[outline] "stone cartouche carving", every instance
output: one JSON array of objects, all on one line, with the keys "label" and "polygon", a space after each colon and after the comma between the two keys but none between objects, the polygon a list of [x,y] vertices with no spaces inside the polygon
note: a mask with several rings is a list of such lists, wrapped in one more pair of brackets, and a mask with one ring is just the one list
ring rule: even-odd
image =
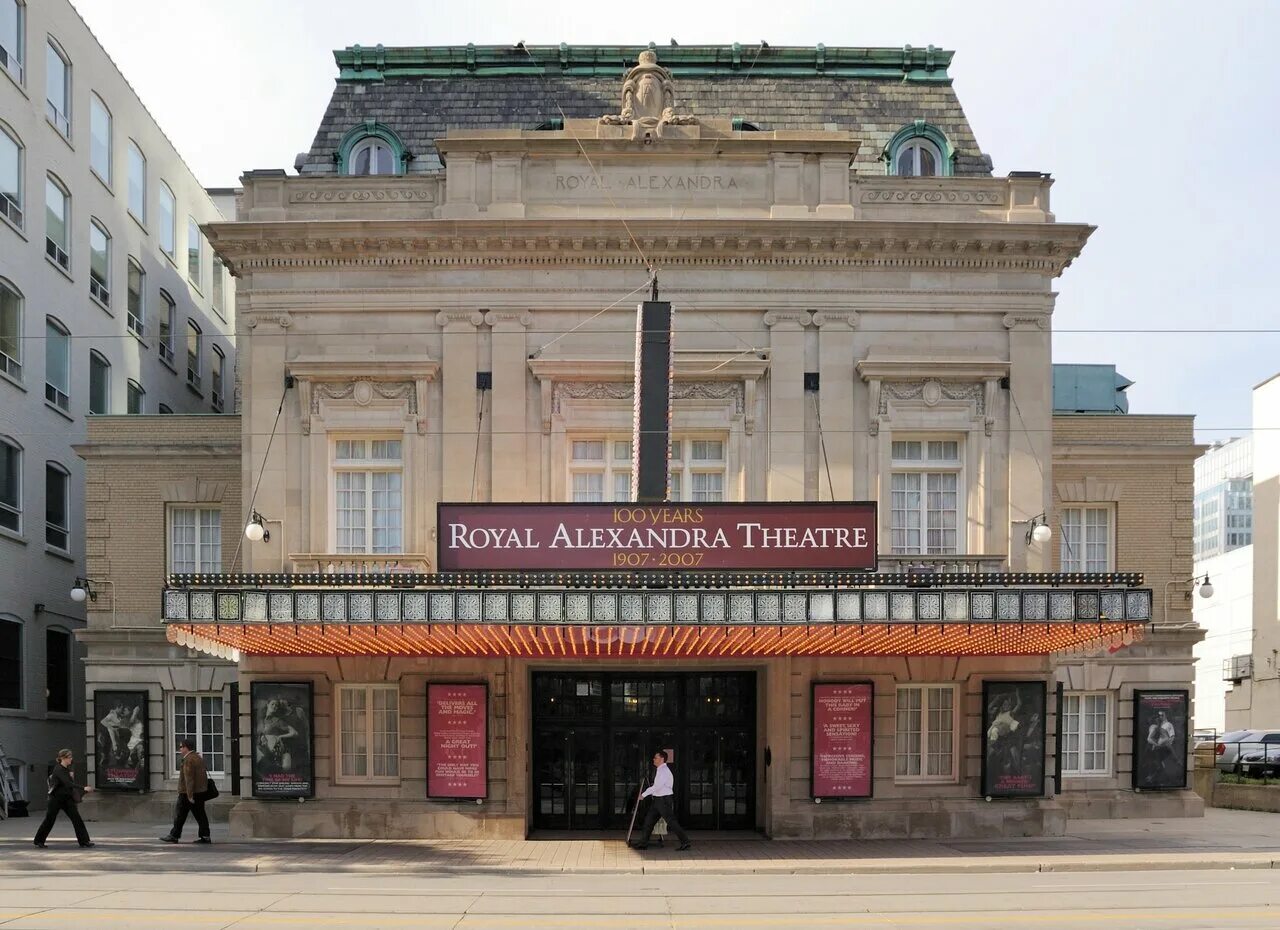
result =
[{"label": "stone cartouche carving", "polygon": [[[553,387],[552,412],[557,414],[561,412],[562,401],[566,399],[586,399],[631,401],[634,395],[634,386],[632,382],[613,382],[607,381],[585,382],[557,381]],[[672,385],[672,398],[678,400],[691,399],[714,400],[726,400],[732,402],[735,415],[743,415],[745,408],[743,384],[739,381],[689,381],[677,380]]]},{"label": "stone cartouche carving", "polygon": [[[668,125],[693,125],[699,121],[692,115],[676,113],[674,107],[674,82],[671,72],[657,63],[657,55],[651,48],[639,54],[637,65],[628,72],[623,83],[621,113],[601,116],[600,121],[604,125],[634,126],[641,130],[655,130],[658,136],[662,136],[662,127]],[[633,138],[640,133],[633,131]]]}]

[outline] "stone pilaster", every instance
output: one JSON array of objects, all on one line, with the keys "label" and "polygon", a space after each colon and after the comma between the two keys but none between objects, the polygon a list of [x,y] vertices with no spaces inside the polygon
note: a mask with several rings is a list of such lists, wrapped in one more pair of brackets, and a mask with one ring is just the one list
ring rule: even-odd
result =
[{"label": "stone pilaster", "polygon": [[858,379],[854,366],[854,338],[859,316],[854,312],[824,311],[813,314],[813,324],[819,328],[819,405],[826,460],[818,465],[818,500],[849,500],[854,498],[854,435],[853,431],[854,387]]},{"label": "stone pilaster", "polygon": [[770,311],[764,315],[764,324],[771,329],[770,342],[771,365],[769,384],[769,442],[768,499],[774,501],[803,501],[805,497],[805,403],[803,385],[805,328],[811,321],[811,315],[805,311]]},{"label": "stone pilaster", "polygon": [[542,495],[538,470],[534,465],[541,457],[530,452],[540,444],[537,435],[528,435],[527,401],[530,377],[527,365],[528,348],[526,331],[533,318],[524,310],[492,310],[485,315],[485,323],[493,329],[491,338],[493,383],[490,407],[491,415],[491,498],[496,501],[538,501]]},{"label": "stone pilaster", "polygon": [[1026,541],[1026,533],[1032,519],[1049,510],[1052,496],[1052,380],[1044,375],[1051,370],[1049,316],[1040,313],[1009,313],[1002,319],[1009,336],[1010,382],[1010,402],[1008,438],[1009,478],[1010,563],[1013,570],[1046,571],[1051,568],[1053,547],[1059,545],[1060,526],[1053,526],[1053,537],[1045,544]]},{"label": "stone pilaster", "polygon": [[477,437],[479,408],[475,374],[478,368],[478,342],[476,329],[484,320],[483,315],[473,309],[444,310],[435,317],[443,335],[441,448],[445,464],[441,493],[441,502],[466,502],[471,500],[477,450]]}]

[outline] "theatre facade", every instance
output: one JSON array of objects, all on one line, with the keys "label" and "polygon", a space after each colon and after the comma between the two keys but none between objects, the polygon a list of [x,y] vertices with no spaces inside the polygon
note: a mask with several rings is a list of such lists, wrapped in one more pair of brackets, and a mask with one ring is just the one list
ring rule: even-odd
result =
[{"label": "theatre facade", "polygon": [[[515,836],[625,828],[654,749],[672,750],[678,811],[690,830],[758,830],[772,837],[991,836],[1063,832],[1068,816],[1198,815],[1201,803],[1187,788],[1191,666],[1191,463],[1197,453],[1189,417],[1054,415],[1050,355],[1055,281],[1080,254],[1093,228],[1054,217],[1046,173],[992,174],[950,86],[950,52],[930,49],[478,48],[345,49],[331,104],[298,173],[248,171],[235,222],[207,226],[209,241],[237,277],[239,418],[174,418],[169,436],[109,417],[89,430],[91,573],[114,584],[92,603],[87,641],[92,753],[109,753],[123,695],[145,710],[147,760],[99,760],[100,805],[136,806],[174,784],[173,741],[192,732],[217,763],[234,834],[260,836]],[[633,485],[650,428],[637,432],[643,345],[667,330],[638,322],[641,302],[670,306],[670,343],[662,369],[664,493],[638,503]]]}]

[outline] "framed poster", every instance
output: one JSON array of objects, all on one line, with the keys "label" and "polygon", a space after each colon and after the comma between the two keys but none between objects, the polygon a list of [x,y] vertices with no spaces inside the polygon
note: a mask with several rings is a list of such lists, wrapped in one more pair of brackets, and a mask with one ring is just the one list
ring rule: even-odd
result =
[{"label": "framed poster", "polygon": [[857,799],[872,797],[873,761],[873,720],[874,688],[871,682],[836,683],[816,682],[812,684],[811,699],[812,740],[811,745],[811,796],[815,799]]},{"label": "framed poster", "polygon": [[427,688],[427,797],[442,799],[481,799],[487,797],[487,683],[428,683]]},{"label": "framed poster", "polygon": [[996,681],[983,681],[983,725],[982,794],[987,797],[1041,797],[1044,793],[1046,758],[1046,684],[1042,681]]},{"label": "framed poster", "polygon": [[140,690],[96,690],[94,694],[94,734],[96,749],[95,788],[99,790],[147,791],[149,787],[148,745],[149,741],[148,692]]},{"label": "framed poster", "polygon": [[253,681],[250,687],[252,754],[251,775],[253,796],[261,798],[283,798],[290,799],[314,797],[313,690],[311,682],[277,682]]},{"label": "framed poster", "polygon": [[1144,790],[1167,790],[1187,787],[1187,769],[1189,694],[1187,690],[1161,690],[1134,690],[1133,769],[1133,788]]}]

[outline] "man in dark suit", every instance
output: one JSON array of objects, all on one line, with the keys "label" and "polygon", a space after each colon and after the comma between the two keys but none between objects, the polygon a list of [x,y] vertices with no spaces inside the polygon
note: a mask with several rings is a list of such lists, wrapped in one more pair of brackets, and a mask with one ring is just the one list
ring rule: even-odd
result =
[{"label": "man in dark suit", "polygon": [[188,813],[194,814],[198,828],[198,836],[195,842],[201,844],[211,844],[209,821],[204,807],[209,784],[205,762],[195,750],[194,741],[184,738],[179,745],[182,760],[179,777],[179,793],[175,806],[175,819],[170,833],[159,838],[164,842],[173,843],[179,842]]},{"label": "man in dark suit", "polygon": [[45,817],[33,840],[35,846],[41,848],[46,847],[46,840],[60,812],[65,811],[73,826],[79,846],[89,848],[94,846],[78,810],[78,803],[83,794],[92,791],[92,787],[78,784],[71,769],[74,754],[68,749],[63,749],[58,754],[56,762],[48,779],[48,803]]}]

